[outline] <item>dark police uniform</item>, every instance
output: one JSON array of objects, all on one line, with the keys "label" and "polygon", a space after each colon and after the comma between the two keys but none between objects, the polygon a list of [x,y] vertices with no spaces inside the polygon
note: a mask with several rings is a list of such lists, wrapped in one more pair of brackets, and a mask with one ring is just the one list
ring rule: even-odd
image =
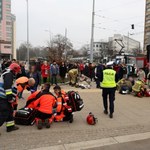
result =
[{"label": "dark police uniform", "polygon": [[103,71],[101,77],[101,82],[102,94],[103,100],[104,110],[105,108],[104,113],[107,114],[108,114],[108,102],[107,98],[109,94],[109,104],[110,118],[113,118],[114,108],[115,93],[116,89],[116,83],[118,80],[118,79],[116,71],[112,70],[114,69],[109,68],[104,70]]},{"label": "dark police uniform", "polygon": [[[6,122],[7,132],[14,131],[12,130],[16,130],[18,129],[15,125],[14,119],[13,116],[13,109],[12,104],[14,99],[15,100],[16,95],[15,96],[13,92],[13,86],[12,88],[14,77],[13,73],[8,69],[1,75],[0,80],[0,126],[2,126],[4,122]],[[16,94],[16,93],[18,92],[14,93]]]}]

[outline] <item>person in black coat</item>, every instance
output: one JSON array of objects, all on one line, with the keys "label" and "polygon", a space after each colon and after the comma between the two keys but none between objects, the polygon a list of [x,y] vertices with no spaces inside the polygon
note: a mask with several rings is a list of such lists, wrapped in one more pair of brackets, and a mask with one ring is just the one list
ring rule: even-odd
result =
[{"label": "person in black coat", "polygon": [[30,70],[27,74],[27,77],[30,78],[34,78],[35,82],[34,86],[32,87],[31,88],[31,93],[35,92],[36,91],[37,91],[38,86],[41,85],[41,77],[39,73],[36,69],[36,66],[31,66]]},{"label": "person in black coat", "polygon": [[62,82],[63,84],[65,81],[65,77],[67,72],[67,68],[64,62],[63,61],[59,68],[59,71]]}]

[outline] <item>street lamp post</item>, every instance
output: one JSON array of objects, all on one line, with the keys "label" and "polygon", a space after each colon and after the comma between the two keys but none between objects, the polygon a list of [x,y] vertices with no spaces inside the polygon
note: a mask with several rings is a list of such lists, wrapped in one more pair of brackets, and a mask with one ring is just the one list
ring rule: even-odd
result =
[{"label": "street lamp post", "polygon": [[94,35],[94,24],[95,10],[95,0],[93,0],[93,5],[92,18],[92,22],[91,33],[91,37],[90,50],[90,62],[93,63],[93,49]]},{"label": "street lamp post", "polygon": [[52,33],[50,29],[48,30],[46,30],[44,31],[49,33],[49,43],[51,46],[52,37]]},{"label": "street lamp post", "polygon": [[27,56],[28,66],[30,61],[29,48],[29,5],[28,0],[26,0],[27,4]]}]

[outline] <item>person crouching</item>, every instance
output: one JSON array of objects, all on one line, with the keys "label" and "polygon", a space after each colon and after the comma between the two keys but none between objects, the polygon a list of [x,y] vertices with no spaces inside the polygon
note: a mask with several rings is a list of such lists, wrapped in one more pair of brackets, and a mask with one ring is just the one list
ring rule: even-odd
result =
[{"label": "person crouching", "polygon": [[36,117],[35,121],[36,120],[37,127],[38,129],[42,129],[43,125],[47,126],[46,127],[46,128],[50,128],[51,122],[52,124],[53,116],[53,107],[54,107],[56,103],[56,99],[54,95],[53,97],[53,94],[49,92],[50,88],[50,84],[49,83],[45,83],[43,87],[42,88],[42,93],[43,93],[41,97],[40,95],[40,98],[35,101],[33,105],[35,106],[33,107],[37,109]]},{"label": "person crouching", "polygon": [[56,85],[54,88],[54,93],[55,93],[57,97],[57,101],[56,114],[54,116],[54,121],[56,122],[65,121],[69,121],[71,124],[73,121],[73,116],[72,109],[67,103],[67,102],[69,99],[68,95],[67,94],[64,90],[62,90],[60,86]]}]

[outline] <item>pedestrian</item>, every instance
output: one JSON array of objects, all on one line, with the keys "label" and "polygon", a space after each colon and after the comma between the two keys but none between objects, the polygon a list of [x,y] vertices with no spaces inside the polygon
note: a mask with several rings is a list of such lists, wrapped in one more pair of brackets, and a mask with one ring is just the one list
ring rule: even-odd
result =
[{"label": "pedestrian", "polygon": [[85,63],[83,73],[85,76],[89,77],[89,66],[88,68],[89,64],[87,63]]},{"label": "pedestrian", "polygon": [[144,70],[141,68],[140,68],[137,74],[138,78],[138,79],[142,81],[143,80],[145,80],[146,76]]},{"label": "pedestrian", "polygon": [[41,67],[41,74],[43,79],[43,83],[46,83],[47,81],[48,76],[49,78],[50,67],[47,61],[44,61],[43,65]]},{"label": "pedestrian", "polygon": [[16,63],[12,63],[9,67],[9,68],[4,70],[3,75],[2,73],[1,78],[3,78],[4,79],[0,81],[1,82],[0,85],[1,92],[0,93],[0,126],[2,126],[6,121],[6,126],[7,130],[5,131],[9,132],[20,129],[16,126],[15,125],[13,114],[13,107],[12,105],[16,99],[14,98],[13,97],[13,92],[12,90],[13,86],[14,76],[16,76],[21,70],[20,66]]},{"label": "pedestrian", "polygon": [[30,90],[31,92],[32,93],[36,91],[37,91],[38,86],[41,85],[41,78],[39,72],[37,71],[35,66],[31,66],[29,72],[27,74],[28,79],[29,78],[33,78],[35,81],[34,87],[33,85],[30,89],[32,90]]},{"label": "pedestrian", "polygon": [[101,75],[100,81],[101,81],[102,94],[103,100],[104,110],[104,114],[106,114],[107,116],[108,112],[108,101],[107,97],[109,96],[109,117],[112,118],[113,118],[114,108],[115,94],[116,88],[116,84],[118,81],[118,77],[116,71],[113,70],[111,66],[106,66],[108,67],[104,70],[103,71]]},{"label": "pedestrian", "polygon": [[93,64],[91,63],[90,62],[88,67],[90,68],[88,68],[89,70],[88,74],[90,75],[88,76],[91,80],[92,82],[92,80],[94,76],[93,77],[94,71]]},{"label": "pedestrian", "polygon": [[79,68],[81,75],[83,74],[84,66],[83,62],[82,64],[81,62],[79,65]]},{"label": "pedestrian", "polygon": [[59,72],[61,79],[62,83],[65,83],[65,77],[67,72],[67,68],[64,62],[63,61],[59,68]]},{"label": "pedestrian", "polygon": [[21,72],[22,73],[20,73],[16,76],[16,80],[17,79],[21,77],[26,76],[25,65],[25,63],[24,62],[20,62]]},{"label": "pedestrian", "polygon": [[57,61],[53,61],[53,64],[51,64],[50,68],[51,82],[52,86],[53,84],[57,85],[57,77],[59,74],[59,68],[56,62]]},{"label": "pedestrian", "polygon": [[150,69],[149,72],[147,75],[147,84],[150,89]]},{"label": "pedestrian", "polygon": [[102,73],[103,69],[103,65],[102,64],[98,64],[95,69],[95,76],[96,84],[96,88],[100,88],[100,77]]}]

